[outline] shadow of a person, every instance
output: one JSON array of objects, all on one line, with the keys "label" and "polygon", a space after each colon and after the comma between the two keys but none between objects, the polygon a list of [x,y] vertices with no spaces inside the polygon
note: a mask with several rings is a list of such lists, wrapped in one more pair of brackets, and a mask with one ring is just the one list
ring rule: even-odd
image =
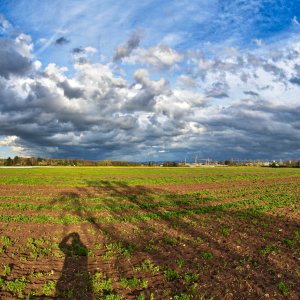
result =
[{"label": "shadow of a person", "polygon": [[88,250],[85,245],[81,242],[79,234],[74,232],[63,238],[59,245],[60,250],[64,252],[65,256],[65,259],[61,277],[60,278],[57,283],[56,290],[56,295],[57,299],[93,299],[92,286],[88,270],[87,264],[88,254]]}]

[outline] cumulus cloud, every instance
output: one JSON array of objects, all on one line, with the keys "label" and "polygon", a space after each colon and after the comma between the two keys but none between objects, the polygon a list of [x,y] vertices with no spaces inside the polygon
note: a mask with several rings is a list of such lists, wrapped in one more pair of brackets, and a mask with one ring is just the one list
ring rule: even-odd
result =
[{"label": "cumulus cloud", "polygon": [[1,140],[0,141],[0,146],[5,147],[10,147],[15,154],[21,154],[24,149],[24,148],[19,146],[18,143],[18,137],[16,136],[7,136]]},{"label": "cumulus cloud", "polygon": [[130,56],[130,55],[134,49],[138,48],[139,45],[142,37],[141,31],[135,31],[131,36],[126,43],[119,46],[115,49],[115,52],[113,57],[113,61],[115,61],[115,62],[124,58]]},{"label": "cumulus cloud", "polygon": [[[276,54],[272,47],[257,52],[253,51],[241,53],[238,49],[211,54],[204,54],[199,52],[180,54],[172,48],[160,45],[147,49],[138,48],[138,42],[125,44],[131,49],[127,57],[123,56],[122,61],[141,63],[129,77],[119,72],[114,63],[106,64],[88,61],[87,56],[95,53],[97,49],[89,47],[73,49],[72,54],[77,55],[78,59],[73,60],[72,73],[66,68],[51,64],[38,69],[40,63],[35,60],[30,36],[20,35],[14,39],[0,38],[0,135],[6,137],[0,142],[0,146],[9,146],[25,154],[102,159],[108,158],[121,159],[146,160],[149,152],[153,159],[180,159],[188,152],[196,152],[210,157],[222,159],[230,157],[256,158],[299,157],[300,121],[299,91],[300,65],[300,43],[292,42],[286,47],[277,47]],[[182,67],[168,80],[162,71],[159,76],[155,70],[175,69],[180,61]]]},{"label": "cumulus cloud", "polygon": [[3,39],[0,39],[0,76],[1,76],[7,79],[10,75],[24,75],[30,70],[32,66],[31,59],[31,52],[32,48],[31,39],[28,35],[21,34],[15,39],[11,39],[7,38]]},{"label": "cumulus cloud", "polygon": [[18,136],[8,136],[6,137],[0,141],[0,146],[9,146],[16,141],[17,137]]},{"label": "cumulus cloud", "polygon": [[138,48],[135,53],[123,61],[130,64],[135,64],[139,63],[143,65],[154,67],[154,68],[159,70],[170,69],[177,69],[178,67],[177,63],[183,60],[183,56],[173,49],[165,45],[159,45],[148,49]]}]

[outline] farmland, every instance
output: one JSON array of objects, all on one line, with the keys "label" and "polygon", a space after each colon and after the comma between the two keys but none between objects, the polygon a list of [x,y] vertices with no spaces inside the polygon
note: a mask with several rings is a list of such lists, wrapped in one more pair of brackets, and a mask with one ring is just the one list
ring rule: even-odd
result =
[{"label": "farmland", "polygon": [[11,299],[165,299],[300,299],[300,169],[290,169],[247,167],[213,168],[89,167],[59,167],[55,168],[0,169],[0,299]]}]

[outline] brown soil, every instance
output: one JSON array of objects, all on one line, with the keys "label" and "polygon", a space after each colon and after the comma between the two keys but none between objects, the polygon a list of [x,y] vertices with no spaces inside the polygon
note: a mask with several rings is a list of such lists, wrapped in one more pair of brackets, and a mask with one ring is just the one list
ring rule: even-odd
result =
[{"label": "brown soil", "polygon": [[[34,290],[38,293],[33,299],[96,299],[91,292],[91,276],[97,272],[102,273],[102,281],[111,279],[112,293],[122,295],[123,299],[136,299],[142,292],[147,300],[153,292],[155,299],[174,299],[174,295],[186,294],[193,295],[194,299],[248,299],[299,299],[300,293],[300,217],[299,204],[270,211],[263,215],[243,217],[236,210],[230,210],[180,218],[153,220],[128,223],[95,223],[92,219],[87,223],[72,225],[6,222],[0,223],[0,237],[2,241],[2,251],[0,255],[0,270],[4,270],[4,265],[11,267],[11,274],[0,273],[0,277],[8,282],[26,276],[26,287],[22,297]],[[12,185],[1,186],[0,195],[10,197],[15,196],[48,197],[48,203],[54,203],[65,198],[81,201],[101,195],[121,196],[126,195],[144,195],[150,198],[153,193],[184,193],[203,190],[224,192],[242,188],[249,191],[276,184],[282,184],[285,191],[297,192],[288,185],[299,181],[299,177],[281,179],[275,178],[258,181],[237,181],[213,183],[145,186],[69,187]],[[141,278],[148,281],[146,289],[140,286],[133,288],[121,286],[121,278]],[[45,239],[39,249],[50,249],[39,256],[35,257],[28,238],[41,238]],[[68,242],[78,236],[78,243],[83,249],[90,250],[88,255],[78,255]],[[161,267],[157,272],[139,268],[146,259],[150,259],[152,264]],[[37,215],[45,212],[2,210],[1,214],[18,214]],[[52,281],[58,284],[49,296],[43,296],[45,284]],[[0,295],[0,299],[16,299],[18,295],[6,288]],[[160,213],[158,209],[152,210],[141,208],[136,211],[131,211],[130,215],[153,212]],[[208,205],[247,199],[246,195],[244,198],[230,199],[200,204]],[[75,216],[90,217],[95,216],[84,210],[71,212]],[[169,268],[175,270],[179,275],[167,280],[166,273]],[[69,212],[57,211],[46,211],[50,216],[60,216]],[[114,216],[125,215],[126,211],[110,212],[103,213]],[[282,282],[288,289],[288,293],[285,297],[279,287]],[[9,237],[12,243],[7,246],[3,245],[3,236]],[[123,248],[110,250],[110,244],[116,245],[121,242]],[[125,248],[129,249],[134,244],[131,254],[124,252]]]}]

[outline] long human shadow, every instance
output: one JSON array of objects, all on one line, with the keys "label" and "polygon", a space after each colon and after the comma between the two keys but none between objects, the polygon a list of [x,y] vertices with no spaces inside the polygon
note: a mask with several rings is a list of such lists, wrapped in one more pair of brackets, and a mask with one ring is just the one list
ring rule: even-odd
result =
[{"label": "long human shadow", "polygon": [[[89,249],[82,242],[78,233],[74,232],[70,234],[67,233],[67,225],[64,228],[64,237],[59,245],[59,249],[64,253],[65,259],[63,267],[61,272],[62,274],[57,283],[56,288],[56,295],[55,299],[82,299],[86,300],[95,299],[96,295],[93,294],[93,290],[91,274],[88,267],[88,253]],[[87,209],[88,203],[85,203],[82,198],[88,197],[90,198],[94,196],[94,193],[83,187],[79,187],[74,190],[62,192],[49,203],[53,205],[58,204],[69,204],[72,208],[71,212],[85,222],[91,225],[98,231],[107,230],[106,226],[101,226],[96,220],[92,212]],[[93,244],[86,226],[81,225],[81,230],[90,244]],[[120,241],[121,237],[117,233],[112,230],[110,233],[110,237],[112,241]],[[61,217],[65,216],[63,210],[60,215]],[[113,289],[110,294],[114,294]]]},{"label": "long human shadow", "polygon": [[64,253],[65,257],[64,263],[61,276],[57,283],[56,288],[56,295],[58,299],[60,298],[64,299],[68,298],[87,299],[93,299],[92,290],[92,286],[88,270],[88,251],[87,247],[83,244],[78,233],[76,232],[72,232],[63,238],[59,245],[59,249]]},{"label": "long human shadow", "polygon": [[[162,210],[145,206],[145,200],[150,201],[154,200],[153,191],[146,187],[131,186],[121,182],[99,181],[86,181],[87,187],[77,187],[75,192],[66,192],[61,194],[59,198],[61,202],[69,198],[74,205],[76,215],[92,225],[97,230],[104,230],[109,233],[110,239],[116,242],[121,241],[125,243],[136,242],[137,244],[146,243],[152,239],[159,243],[160,247],[152,250],[137,249],[142,256],[146,256],[158,264],[164,265],[165,267],[176,268],[175,261],[176,258],[183,258],[192,271],[202,272],[200,276],[208,276],[207,281],[212,282],[219,276],[226,276],[228,272],[242,282],[244,281],[243,276],[234,270],[225,268],[218,270],[219,274],[213,269],[209,270],[199,269],[194,262],[193,258],[201,255],[198,248],[193,242],[186,241],[184,250],[175,251],[176,245],[163,244],[160,240],[157,240],[157,233],[147,232],[147,236],[141,236],[131,239],[115,227],[99,222],[99,218],[93,214],[93,212],[87,208],[87,204],[82,201],[83,197],[91,198],[100,193],[108,194],[113,197],[125,197],[128,202],[136,206],[139,214],[152,214],[158,226],[162,225],[166,228],[175,229],[178,235],[196,237],[210,245],[210,247],[214,253],[215,259],[210,265],[218,269],[220,262],[234,265],[237,262],[244,261],[245,257],[250,261],[246,263],[253,264],[251,267],[252,276],[246,279],[250,285],[258,288],[251,297],[242,294],[240,290],[234,291],[234,295],[240,299],[253,299],[256,297],[262,297],[265,291],[267,291],[267,285],[275,285],[276,281],[270,272],[283,275],[285,279],[293,282],[297,282],[297,276],[287,272],[284,267],[279,265],[263,256],[259,256],[259,249],[255,250],[255,242],[259,246],[263,241],[262,236],[256,236],[255,231],[251,237],[253,243],[251,252],[254,256],[242,254],[233,247],[224,242],[224,239],[219,240],[212,237],[210,233],[199,229],[195,224],[199,224],[199,215],[189,215],[187,220],[180,218],[170,218]],[[283,228],[287,228],[287,234],[292,235],[293,230],[299,225],[291,221],[275,218],[268,216],[270,223],[279,224]],[[186,291],[180,280],[171,282],[168,286],[178,293]],[[220,214],[235,221],[241,221],[238,215],[239,212],[231,211],[222,211]],[[270,243],[278,241],[278,233],[272,226],[269,241]],[[110,211],[114,218],[121,218],[129,212],[118,210],[116,211]],[[126,273],[126,269],[119,265],[118,270],[120,276]],[[257,219],[264,222],[266,216],[262,215]],[[258,263],[267,266],[259,268],[254,264]],[[213,291],[207,291],[207,295],[215,296]],[[176,209],[184,209],[183,205],[178,205]],[[246,218],[243,225],[247,225]],[[149,296],[146,290],[145,297]],[[170,255],[174,257],[170,261]],[[224,282],[224,289],[227,287]],[[282,235],[281,240],[285,239]]]},{"label": "long human shadow", "polygon": [[[136,194],[150,195],[151,190],[143,187],[131,187],[120,182],[111,186],[109,181],[97,181],[98,186],[92,186],[90,182],[87,183],[88,187],[78,187],[62,192],[49,203],[53,205],[60,204],[69,204],[72,208],[71,212],[85,222],[91,225],[96,231],[100,232],[105,231],[112,243],[121,243],[125,247],[130,244],[124,236],[114,228],[98,222],[98,218],[88,208],[89,202],[83,200],[86,198],[93,198],[96,194],[100,192],[110,196],[117,197],[126,195],[130,197],[133,193]],[[61,276],[57,283],[56,290],[56,299],[69,299],[67,298],[80,299],[95,299],[92,291],[91,274],[88,269],[88,258],[86,255],[78,256],[74,256],[73,243],[74,239],[79,241],[80,248],[86,249],[84,253],[89,251],[82,243],[78,233],[67,234],[67,226],[65,226],[64,231],[65,236],[60,244],[60,249],[65,253],[65,260]],[[81,230],[89,244],[92,244],[92,240],[86,226],[81,223]],[[119,264],[118,268],[120,276],[126,274],[126,268]],[[112,212],[114,217],[122,217],[123,213],[122,210]],[[61,217],[65,216],[63,210],[60,215]],[[108,202],[104,201],[105,205],[109,208]],[[76,262],[80,262],[75,269]],[[97,267],[98,271],[104,271]],[[114,289],[110,292],[114,295]]]}]

